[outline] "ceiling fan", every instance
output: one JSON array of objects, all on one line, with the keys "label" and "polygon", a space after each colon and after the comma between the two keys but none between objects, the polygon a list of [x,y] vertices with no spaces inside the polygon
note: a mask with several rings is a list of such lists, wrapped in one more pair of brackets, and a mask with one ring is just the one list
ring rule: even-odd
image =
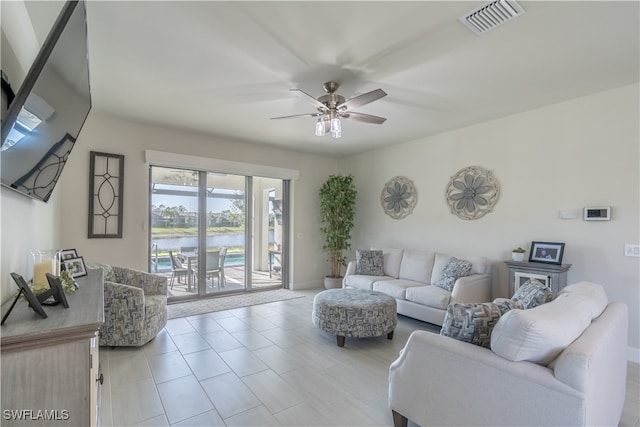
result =
[{"label": "ceiling fan", "polygon": [[323,88],[327,94],[322,96],[317,99],[299,89],[290,89],[312,104],[317,108],[319,112],[278,117],[271,118],[274,119],[285,119],[303,117],[318,117],[314,133],[318,136],[322,136],[329,132],[335,138],[340,138],[342,134],[341,118],[350,119],[367,123],[382,124],[387,118],[351,111],[355,108],[368,104],[381,98],[387,95],[382,89],[378,89],[347,99],[335,92],[339,89],[339,84],[335,82],[328,82],[323,85]]}]

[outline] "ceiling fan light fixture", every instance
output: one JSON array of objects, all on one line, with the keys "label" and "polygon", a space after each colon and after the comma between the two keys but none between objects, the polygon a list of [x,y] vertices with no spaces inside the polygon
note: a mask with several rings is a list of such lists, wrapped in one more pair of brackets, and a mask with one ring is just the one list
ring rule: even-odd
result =
[{"label": "ceiling fan light fixture", "polygon": [[339,138],[342,136],[341,123],[340,118],[338,117],[333,117],[330,122],[330,128],[331,134],[333,138]]},{"label": "ceiling fan light fixture", "polygon": [[327,130],[327,121],[322,118],[322,117],[317,120],[315,127],[315,135],[318,136],[323,136],[326,134]]},{"label": "ceiling fan light fixture", "polygon": [[312,117],[317,118],[315,125],[315,136],[323,136],[330,132],[333,138],[342,138],[342,129],[341,118],[350,119],[366,123],[381,124],[385,122],[385,118],[353,111],[352,109],[366,105],[387,95],[382,89],[376,89],[354,97],[347,99],[340,95],[335,93],[339,86],[337,82],[327,82],[323,87],[327,94],[316,99],[300,89],[289,89],[301,96],[316,107],[317,112],[312,113],[291,115],[287,116],[274,117],[271,119],[286,119],[304,117]]}]

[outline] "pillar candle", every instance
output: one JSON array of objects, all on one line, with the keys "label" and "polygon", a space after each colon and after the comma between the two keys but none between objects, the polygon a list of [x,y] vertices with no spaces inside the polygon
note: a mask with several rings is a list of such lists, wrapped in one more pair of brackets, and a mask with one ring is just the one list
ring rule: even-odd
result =
[{"label": "pillar candle", "polygon": [[33,283],[35,287],[39,287],[43,286],[48,287],[48,281],[46,277],[45,273],[53,274],[53,264],[51,260],[39,262],[34,265]]}]

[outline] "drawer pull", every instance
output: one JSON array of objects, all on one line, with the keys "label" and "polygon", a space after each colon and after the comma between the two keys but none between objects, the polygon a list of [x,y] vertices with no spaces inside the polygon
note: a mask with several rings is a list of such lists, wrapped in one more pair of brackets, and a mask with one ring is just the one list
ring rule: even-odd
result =
[{"label": "drawer pull", "polygon": [[100,383],[102,385],[104,380],[103,373],[100,373],[100,375],[96,381]]}]

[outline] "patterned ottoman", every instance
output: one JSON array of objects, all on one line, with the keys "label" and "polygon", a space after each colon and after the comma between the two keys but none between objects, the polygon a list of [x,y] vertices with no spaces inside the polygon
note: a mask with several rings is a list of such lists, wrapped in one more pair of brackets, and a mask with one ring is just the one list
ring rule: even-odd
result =
[{"label": "patterned ottoman", "polygon": [[351,289],[331,289],[318,293],[315,297],[313,303],[312,320],[315,325],[325,332],[336,334],[338,347],[344,347],[345,337],[354,337],[358,338],[382,336],[386,334],[388,339],[392,339],[394,330],[397,324],[396,300],[392,297],[380,292]]}]

